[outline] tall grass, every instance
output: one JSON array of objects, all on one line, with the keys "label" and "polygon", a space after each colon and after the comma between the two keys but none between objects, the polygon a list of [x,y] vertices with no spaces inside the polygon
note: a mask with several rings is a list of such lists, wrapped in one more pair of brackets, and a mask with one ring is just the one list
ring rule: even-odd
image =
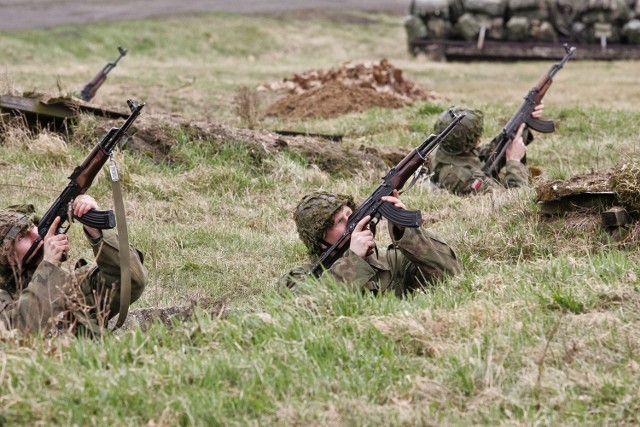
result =
[{"label": "tall grass", "polygon": [[[430,228],[445,238],[456,250],[465,267],[463,274],[403,300],[349,292],[337,285],[324,288],[311,285],[295,295],[277,293],[274,281],[292,266],[305,261],[304,247],[297,239],[291,214],[301,195],[318,188],[350,194],[362,201],[385,171],[363,171],[335,177],[288,153],[258,159],[232,140],[220,144],[177,131],[170,163],[155,163],[145,155],[126,151],[115,156],[124,175],[131,242],[145,253],[150,285],[136,307],[180,305],[204,297],[223,298],[229,306],[221,318],[199,310],[191,321],[107,335],[101,342],[63,336],[23,339],[3,331],[0,338],[0,425],[481,425],[613,425],[638,423],[640,309],[637,244],[619,248],[595,222],[580,223],[541,217],[528,189],[462,199],[418,184],[402,196],[407,206],[422,210]],[[356,13],[337,18],[330,14],[266,17],[227,14],[66,27],[1,34],[4,88],[55,92],[58,80],[64,93],[78,91],[122,45],[130,50],[99,91],[95,102],[122,108],[127,97],[148,103],[143,114],[172,113],[194,120],[241,126],[233,105],[237,91],[315,68],[328,69],[348,60],[367,61],[387,57],[412,80],[441,94],[441,99],[396,110],[377,109],[330,119],[292,123],[278,118],[263,119],[257,126],[345,134],[345,146],[416,147],[429,133],[439,113],[453,104],[485,110],[485,140],[496,134],[527,91],[552,62],[502,63],[433,63],[407,56],[402,25],[396,17]],[[551,180],[610,167],[637,154],[640,93],[636,62],[570,61],[557,77],[546,98],[546,116],[556,121],[557,132],[536,137],[527,158]],[[72,168],[85,157],[92,122],[80,121],[78,136],[61,145],[55,137],[4,134],[0,152],[0,197],[5,205],[31,200],[41,212],[62,189]],[[71,227],[72,259],[92,256],[78,226]],[[104,208],[111,205],[108,179],[100,175],[90,191]],[[382,247],[389,239],[383,232],[379,238]]]}]

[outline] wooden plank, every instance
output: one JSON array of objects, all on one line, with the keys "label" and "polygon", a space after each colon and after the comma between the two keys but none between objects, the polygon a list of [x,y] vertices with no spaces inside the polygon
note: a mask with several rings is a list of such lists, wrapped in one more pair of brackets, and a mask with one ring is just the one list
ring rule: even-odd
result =
[{"label": "wooden plank", "polygon": [[[417,39],[411,42],[411,50],[415,53],[423,52],[435,60],[472,60],[476,59],[485,60],[517,60],[528,59],[535,60],[558,59],[563,58],[565,51],[562,43],[553,44],[545,43],[494,41],[485,41],[480,49],[475,41],[449,40]],[[599,45],[593,45],[577,44],[568,42],[569,45],[577,48],[571,60],[589,59],[602,60],[635,60],[640,59],[640,46],[634,45],[609,44],[604,48]]]},{"label": "wooden plank", "polygon": [[122,113],[88,104],[69,98],[60,97],[56,98],[44,98],[24,97],[8,95],[2,95],[0,98],[0,111],[10,112],[17,111],[24,114],[29,113],[51,118],[56,119],[64,119],[77,117],[79,112],[89,113],[99,117],[116,118],[127,118],[128,114]]},{"label": "wooden plank", "polygon": [[7,110],[16,110],[25,113],[31,113],[56,118],[63,118],[75,117],[77,114],[71,109],[61,104],[44,104],[39,99],[35,98],[20,97],[8,95],[0,96],[0,108]]}]

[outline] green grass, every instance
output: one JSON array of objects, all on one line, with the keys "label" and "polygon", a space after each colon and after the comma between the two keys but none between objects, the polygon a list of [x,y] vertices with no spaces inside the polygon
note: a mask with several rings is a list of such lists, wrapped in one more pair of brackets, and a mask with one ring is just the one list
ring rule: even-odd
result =
[{"label": "green grass", "polygon": [[[640,309],[637,242],[623,248],[609,241],[596,222],[582,225],[541,217],[531,189],[462,199],[417,185],[402,196],[407,206],[422,210],[432,230],[447,239],[464,263],[464,273],[404,300],[353,293],[339,287],[310,285],[294,296],[275,291],[275,281],[291,267],[305,261],[304,246],[298,241],[291,213],[302,195],[319,188],[350,194],[360,201],[375,187],[384,171],[364,170],[354,175],[324,173],[294,152],[259,157],[233,138],[214,142],[187,130],[167,130],[166,136],[175,140],[170,162],[154,163],[148,156],[127,151],[116,155],[123,179],[131,242],[145,253],[149,277],[148,289],[134,308],[179,305],[204,297],[225,298],[227,315],[217,318],[200,310],[192,321],[108,335],[101,341],[64,337],[25,338],[0,331],[0,425],[396,425],[631,425],[639,423]],[[346,61],[363,62],[387,58],[411,80],[442,97],[396,110],[374,109],[330,119],[293,122],[277,118],[261,118],[259,128],[343,134],[343,145],[355,150],[361,145],[410,150],[424,140],[441,112],[455,104],[485,111],[485,141],[497,133],[551,61],[507,63],[436,63],[408,57],[400,18],[386,15],[314,13],[295,17],[219,14],[2,33],[0,44],[5,60],[0,85],[6,93],[34,89],[54,94],[78,91],[107,61],[115,58],[117,44],[130,50],[99,91],[95,102],[122,109],[127,97],[148,103],[141,118],[160,121],[169,112],[190,120],[240,126],[232,104],[237,91],[313,69],[330,69]],[[569,61],[545,97],[545,116],[556,121],[556,133],[537,136],[527,153],[530,163],[541,168],[546,179],[564,179],[578,173],[607,169],[637,154],[640,93],[635,62]],[[68,174],[87,154],[96,120],[84,117],[75,136],[64,145],[51,136],[4,134],[0,154],[0,197],[5,205],[30,201],[42,212],[66,184]],[[71,258],[92,257],[78,226],[70,228]],[[112,205],[108,177],[99,175],[90,192],[104,208]],[[265,106],[274,94],[260,93]],[[389,241],[382,226],[380,244]]]}]

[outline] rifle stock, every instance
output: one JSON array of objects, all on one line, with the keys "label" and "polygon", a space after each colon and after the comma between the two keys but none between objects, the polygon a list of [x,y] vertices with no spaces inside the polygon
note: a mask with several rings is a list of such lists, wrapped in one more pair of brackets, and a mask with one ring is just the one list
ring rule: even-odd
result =
[{"label": "rifle stock", "polygon": [[561,61],[553,65],[548,72],[542,75],[535,85],[526,95],[522,104],[509,120],[500,133],[493,141],[493,149],[486,160],[482,169],[485,175],[489,177],[497,177],[499,172],[506,163],[505,156],[507,149],[515,137],[520,126],[523,122],[530,128],[542,133],[553,133],[556,127],[552,121],[545,121],[531,117],[531,115],[537,105],[541,103],[547,91],[553,82],[553,78],[556,74],[572,56],[576,48],[565,45],[565,54]]},{"label": "rifle stock", "polygon": [[46,235],[57,216],[62,217],[55,234],[65,233],[69,227],[63,228],[66,222],[72,218],[85,225],[99,229],[109,229],[115,227],[115,217],[112,210],[91,210],[79,218],[71,213],[71,207],[74,199],[88,190],[96,176],[109,158],[114,148],[125,135],[128,129],[137,118],[145,104],[137,104],[130,100],[126,100],[132,113],[121,127],[110,129],[100,142],[98,142],[81,164],[75,168],[69,177],[69,182],[67,186],[40,219],[37,224],[39,236],[27,252],[23,258],[23,263],[27,264],[27,260],[31,257],[34,262],[40,256],[30,256],[36,251],[42,251],[40,243]]},{"label": "rifle stock", "polygon": [[403,210],[381,200],[383,196],[392,195],[394,190],[401,190],[412,175],[419,171],[421,167],[427,160],[428,156],[455,127],[463,118],[465,114],[455,115],[452,109],[448,111],[454,119],[440,134],[432,134],[419,146],[415,148],[406,156],[382,178],[383,181],[376,190],[355,209],[350,216],[345,231],[336,242],[323,253],[311,268],[311,274],[316,277],[320,276],[324,270],[329,269],[348,249],[351,235],[357,224],[367,216],[371,216],[370,228],[374,229],[382,217],[399,226],[416,228],[420,226],[422,222],[421,212],[417,210]]}]

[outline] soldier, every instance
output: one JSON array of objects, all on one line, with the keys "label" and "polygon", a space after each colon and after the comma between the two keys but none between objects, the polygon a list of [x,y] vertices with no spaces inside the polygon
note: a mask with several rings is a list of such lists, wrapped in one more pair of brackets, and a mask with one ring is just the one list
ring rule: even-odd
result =
[{"label": "soldier", "polygon": [[[369,290],[375,293],[389,291],[400,297],[448,275],[454,275],[461,272],[461,264],[452,248],[440,238],[422,228],[403,228],[389,223],[389,233],[393,241],[387,250],[378,251],[374,234],[366,227],[371,219],[368,215],[360,221],[352,232],[348,250],[320,278],[321,282],[332,278],[354,290]],[[312,262],[340,238],[346,228],[347,220],[355,208],[353,198],[343,195],[334,195],[324,191],[316,191],[304,197],[298,205],[294,214],[294,218],[299,236],[307,249]],[[295,289],[298,283],[308,278],[313,264],[309,263],[293,269],[279,280],[279,286]],[[395,191],[393,196],[387,196],[382,198],[386,203],[390,203],[401,209],[406,209]]]},{"label": "soldier", "polygon": [[[513,141],[506,150],[505,156],[506,164],[501,173],[500,182],[485,175],[482,170],[484,162],[491,147],[491,143],[478,147],[483,130],[483,113],[477,109],[459,111],[466,114],[460,123],[439,146],[432,160],[429,168],[432,173],[432,181],[437,185],[457,195],[465,195],[490,192],[498,188],[511,188],[527,186],[529,183],[527,167],[521,162],[527,152],[523,136],[530,142],[534,138],[522,124]],[[439,133],[451,122],[450,114],[444,112],[434,124],[434,132]],[[534,110],[531,117],[538,118],[542,115],[543,107],[542,102]]]},{"label": "soldier", "polygon": [[[118,314],[120,306],[120,286],[119,243],[115,230],[99,230],[84,225],[84,231],[96,257],[95,263],[88,263],[83,258],[77,262],[73,271],[62,270],[61,265],[70,247],[67,234],[55,234],[61,217],[55,220],[36,251],[25,261],[24,256],[38,237],[37,222],[34,218],[33,205],[22,205],[0,210],[0,325],[8,329],[17,329],[25,333],[46,333],[54,327],[58,329],[68,329],[79,334],[99,335],[107,320]],[[146,284],[147,276],[141,253],[130,246],[131,284],[131,303],[139,298]],[[98,203],[89,195],[82,195],[73,200],[73,214],[80,217],[92,209],[98,209]]]}]

